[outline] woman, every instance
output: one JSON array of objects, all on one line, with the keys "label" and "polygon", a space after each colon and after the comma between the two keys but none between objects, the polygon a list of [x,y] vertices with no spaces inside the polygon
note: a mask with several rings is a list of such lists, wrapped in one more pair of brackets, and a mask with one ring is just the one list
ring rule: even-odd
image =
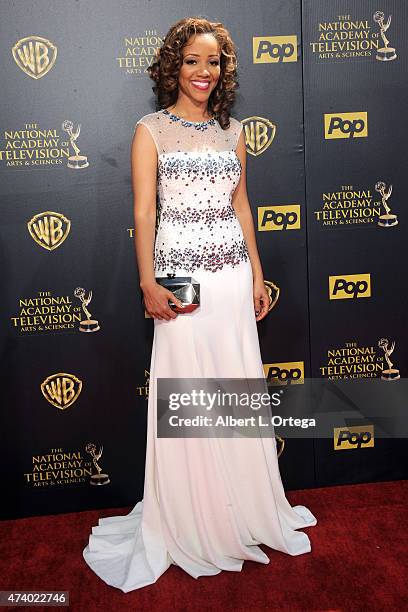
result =
[{"label": "woman", "polygon": [[[136,250],[140,281],[147,313],[155,320],[150,372],[146,466],[143,498],[128,515],[102,518],[93,530],[83,556],[89,565],[104,581],[126,592],[154,583],[172,563],[195,577],[218,574],[221,570],[240,571],[245,558],[267,564],[270,558],[257,545],[261,543],[294,556],[311,551],[308,535],[295,530],[316,524],[316,517],[304,506],[291,507],[285,496],[278,465],[275,438],[156,438],[157,378],[264,378],[256,323],[266,315],[269,305],[246,188],[246,150],[242,124],[230,116],[237,86],[235,45],[224,25],[199,18],[186,18],[172,25],[149,71],[161,110],[145,115],[137,123],[132,145],[132,174],[134,187]],[[182,309],[182,302],[154,279],[169,273],[192,277],[200,283],[200,307],[191,312],[179,314],[169,307],[169,299]],[[160,201],[160,223],[155,237],[157,188]]]}]

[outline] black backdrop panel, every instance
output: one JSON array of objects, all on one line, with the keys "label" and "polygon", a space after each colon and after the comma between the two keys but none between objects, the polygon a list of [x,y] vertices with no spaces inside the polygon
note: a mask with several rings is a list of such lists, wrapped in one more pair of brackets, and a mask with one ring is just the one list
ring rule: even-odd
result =
[{"label": "black backdrop panel", "polygon": [[[333,1],[329,3],[306,0],[302,3],[305,128],[305,142],[309,287],[312,375],[323,379],[364,378],[366,385],[376,381],[387,368],[384,350],[378,344],[384,338],[390,347],[395,343],[392,362],[400,374],[401,380],[383,380],[384,386],[401,384],[406,375],[407,351],[407,291],[400,285],[406,259],[406,211],[401,204],[407,185],[407,175],[402,162],[407,131],[403,110],[407,96],[406,72],[407,64],[407,8],[404,3],[388,1],[379,6],[384,16],[378,21],[379,4],[371,1],[353,2]],[[316,444],[316,485],[400,478],[404,477],[407,455],[405,440],[386,439],[377,435],[380,423],[363,419],[360,423],[374,426],[374,446],[335,453],[333,440],[319,440]],[[357,282],[366,280],[368,274],[371,294],[352,297],[329,291],[330,284],[348,277],[350,289]],[[378,183],[383,181],[385,192],[392,186],[392,194],[388,201],[392,214],[396,214],[399,223],[385,227],[378,223],[386,212]],[[346,397],[334,410],[329,399],[322,403],[321,409],[332,413],[333,429],[343,426],[341,411],[348,409]],[[387,24],[390,15],[391,20],[385,36],[395,51],[396,58],[384,61],[384,44],[381,33],[381,24]],[[358,113],[366,113],[364,125],[366,136],[352,135],[347,130],[359,117]],[[384,405],[384,417],[392,418],[393,410],[400,407],[401,397],[394,404],[391,392]],[[325,130],[325,115],[339,117],[344,129]],[[374,403],[367,387],[367,397],[358,407],[363,414],[369,414]]]},{"label": "black backdrop panel", "polygon": [[[279,290],[279,298],[258,328],[265,369],[301,366],[303,377],[326,378],[330,352],[371,346],[378,359],[377,379],[386,365],[380,338],[395,342],[394,364],[405,377],[407,294],[402,285],[406,237],[406,213],[402,205],[407,179],[402,160],[407,129],[406,115],[407,9],[401,2],[383,2],[384,20],[393,17],[386,35],[398,58],[385,62],[375,59],[381,40],[374,2],[260,1],[235,5],[225,1],[177,2],[177,9],[163,2],[90,0],[70,1],[29,0],[23,3],[2,2],[0,74],[4,89],[0,102],[1,251],[2,261],[2,385],[3,393],[1,461],[8,502],[2,506],[1,518],[7,518],[135,504],[143,495],[147,402],[153,324],[141,307],[133,240],[134,233],[130,173],[130,145],[135,123],[141,116],[156,109],[150,80],[145,71],[170,25],[186,15],[199,15],[225,23],[237,45],[240,87],[233,115],[244,123],[248,153],[248,189],[266,281]],[[374,446],[334,451],[335,428],[342,427],[341,405],[332,413],[330,402],[321,395],[318,409],[331,414],[334,430],[329,439],[285,439],[280,461],[282,476],[287,489],[406,477],[405,441],[376,439]],[[325,139],[324,114],[367,112],[368,137]],[[329,299],[329,277],[370,274],[371,298]],[[394,187],[389,202],[399,224],[385,229],[376,224],[384,210],[377,182]],[[358,200],[362,223],[328,223],[345,200]],[[329,50],[338,31],[345,32],[342,43],[371,47],[364,55],[332,57]],[[288,209],[296,211],[296,227],[257,224],[264,212],[285,215]],[[256,126],[268,126],[269,145],[262,151],[251,136]],[[95,333],[80,333],[85,316],[81,303],[91,297],[88,306]],[[258,49],[292,48],[284,62]],[[69,132],[76,135],[81,158],[76,160]],[[314,400],[304,393],[305,412],[315,411]]]}]

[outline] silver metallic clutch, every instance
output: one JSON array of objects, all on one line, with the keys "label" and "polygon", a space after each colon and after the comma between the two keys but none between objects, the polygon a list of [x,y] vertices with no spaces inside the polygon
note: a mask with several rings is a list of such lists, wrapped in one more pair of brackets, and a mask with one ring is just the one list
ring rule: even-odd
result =
[{"label": "silver metallic clutch", "polygon": [[200,285],[196,280],[191,277],[176,277],[174,273],[168,273],[166,277],[156,277],[156,282],[168,289],[184,304],[184,308],[180,308],[175,305],[176,304],[169,299],[169,306],[176,312],[182,314],[191,312],[197,308],[200,304]]}]

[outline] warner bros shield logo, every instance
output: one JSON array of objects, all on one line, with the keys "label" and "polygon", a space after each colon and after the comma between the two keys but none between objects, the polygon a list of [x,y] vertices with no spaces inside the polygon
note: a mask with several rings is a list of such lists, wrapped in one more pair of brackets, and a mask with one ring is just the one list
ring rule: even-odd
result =
[{"label": "warner bros shield logo", "polygon": [[15,61],[20,69],[29,76],[34,79],[40,79],[48,73],[54,65],[57,57],[57,48],[52,42],[45,38],[37,36],[30,36],[20,39],[12,48],[12,53]]},{"label": "warner bros shield logo", "polygon": [[40,246],[47,250],[54,250],[62,244],[68,236],[71,226],[71,221],[61,213],[50,211],[46,211],[37,214],[30,219],[27,224],[28,230],[34,241]]},{"label": "warner bros shield logo", "polygon": [[247,152],[252,155],[255,156],[261,155],[271,144],[275,138],[277,126],[269,120],[263,117],[257,116],[251,116],[241,121],[244,127],[244,132]]},{"label": "warner bros shield logo", "polygon": [[82,389],[82,381],[72,374],[66,373],[57,373],[47,377],[41,384],[41,391],[49,403],[61,410],[64,410],[73,404],[78,397]]},{"label": "warner bros shield logo", "polygon": [[268,313],[274,308],[279,298],[280,294],[280,289],[276,284],[271,281],[267,280],[264,280],[265,287],[267,291],[269,300],[268,311]]}]

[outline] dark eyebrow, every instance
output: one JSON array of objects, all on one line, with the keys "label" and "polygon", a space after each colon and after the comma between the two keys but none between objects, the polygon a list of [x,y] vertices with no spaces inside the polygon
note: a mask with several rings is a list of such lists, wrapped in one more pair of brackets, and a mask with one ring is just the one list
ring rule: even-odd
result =
[{"label": "dark eyebrow", "polygon": [[[194,53],[186,53],[185,56],[189,55],[193,55],[199,57],[200,57],[200,54]],[[219,54],[212,54],[207,57],[218,57],[219,59]]]}]

